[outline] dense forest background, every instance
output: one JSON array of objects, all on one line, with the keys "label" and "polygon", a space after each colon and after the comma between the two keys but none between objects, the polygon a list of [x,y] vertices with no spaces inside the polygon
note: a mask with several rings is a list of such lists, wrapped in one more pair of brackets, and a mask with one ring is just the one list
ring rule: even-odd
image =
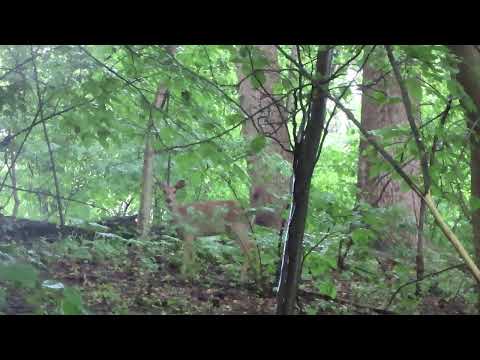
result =
[{"label": "dense forest background", "polygon": [[0,170],[0,312],[7,314],[474,314],[480,310],[480,62],[479,45],[154,45],[0,46],[0,150],[4,160]]}]

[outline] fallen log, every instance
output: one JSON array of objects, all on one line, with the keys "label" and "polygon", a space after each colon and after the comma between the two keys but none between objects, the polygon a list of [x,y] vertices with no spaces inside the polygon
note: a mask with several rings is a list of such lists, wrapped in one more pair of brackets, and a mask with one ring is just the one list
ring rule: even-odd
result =
[{"label": "fallen log", "polygon": [[[29,245],[33,241],[43,239],[50,242],[54,242],[67,236],[81,237],[93,241],[98,233],[98,229],[86,229],[85,226],[73,226],[69,225],[61,227],[60,225],[44,221],[15,218],[10,216],[4,216],[0,214],[0,241],[18,241]],[[137,215],[113,217],[96,222],[108,229],[100,231],[104,233],[110,233],[118,235],[126,239],[130,239],[137,236],[137,223],[136,221]],[[151,235],[158,237],[165,233],[165,228],[162,226],[153,226],[151,230]]]},{"label": "fallen log", "polygon": [[0,215],[0,241],[18,241],[26,243],[31,243],[33,240],[44,239],[52,242],[67,236],[79,236],[93,240],[95,236],[95,231],[88,230],[72,226],[66,226],[62,227],[56,224],[37,220],[21,219],[9,216]]}]

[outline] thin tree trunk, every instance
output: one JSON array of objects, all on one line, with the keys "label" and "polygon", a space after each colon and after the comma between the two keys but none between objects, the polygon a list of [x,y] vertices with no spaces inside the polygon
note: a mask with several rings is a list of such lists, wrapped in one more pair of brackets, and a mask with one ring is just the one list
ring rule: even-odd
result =
[{"label": "thin tree trunk", "polygon": [[[8,146],[7,150],[5,153],[5,163],[7,166],[11,180],[12,194],[14,201],[14,206],[12,210],[12,216],[15,217],[17,216],[19,207],[20,205],[20,201],[18,196],[17,183],[16,175],[15,150],[15,143],[13,140]],[[11,136],[11,131],[8,131],[7,136]]]},{"label": "thin tree trunk", "polygon": [[[63,207],[60,197],[61,197],[59,181],[58,178],[53,154],[50,143],[46,126],[45,121],[42,122],[44,134],[48,149],[49,153],[52,170],[53,178],[54,178],[55,192],[58,210],[59,217],[62,228],[65,224],[64,216]],[[41,113],[41,117],[43,117],[42,112]]]},{"label": "thin tree trunk", "polygon": [[17,187],[16,170],[16,164],[14,163],[15,159],[15,152],[14,154],[13,146],[11,146],[9,150],[10,160],[11,164],[10,171],[11,183],[12,187],[12,191],[14,202],[14,206],[12,211],[12,215],[14,218],[17,217],[18,211],[20,205],[20,201],[18,195]]},{"label": "thin tree trunk", "polygon": [[142,187],[140,203],[140,207],[138,221],[139,231],[142,237],[148,235],[150,229],[151,223],[152,198],[153,190],[154,155],[155,155],[152,143],[152,133],[151,135],[153,125],[152,115],[150,111],[150,120],[146,131],[145,138],[144,160],[142,178]]},{"label": "thin tree trunk", "polygon": [[[287,238],[284,250],[277,300],[277,314],[282,315],[293,314],[296,301],[297,291],[301,275],[301,265],[303,257],[303,243],[305,224],[308,212],[308,204],[311,179],[313,173],[326,113],[326,93],[324,89],[328,84],[315,83],[312,95],[311,117],[307,122],[304,130],[301,129],[295,145],[293,167],[293,195],[289,220]],[[320,50],[317,56],[316,73],[322,78],[328,78],[330,74],[332,50]]]},{"label": "thin tree trunk", "polygon": [[[154,167],[155,153],[152,142],[153,140],[154,119],[153,114],[153,110],[151,107],[149,116],[149,120],[146,131],[145,138],[144,159],[142,179],[142,187],[140,201],[140,207],[138,219],[138,228],[142,237],[147,236],[150,230],[152,218],[153,193],[154,177]],[[152,105],[159,110],[164,110],[168,100],[168,89],[161,85],[159,85],[155,99]],[[177,48],[174,46],[168,46],[167,51],[173,56]]]},{"label": "thin tree trunk", "polygon": [[[421,281],[424,277],[425,266],[424,263],[424,226],[426,219],[426,210],[427,208],[425,200],[422,197],[419,216],[418,229],[417,254],[416,261],[417,278],[416,287],[416,295],[421,297]],[[435,155],[437,148],[438,137],[439,136],[435,135],[433,140],[430,154],[429,167],[431,168],[434,164],[435,159]],[[440,129],[444,128],[447,118],[451,108],[452,99],[451,96],[440,120]],[[429,189],[425,189],[425,193],[429,191]]]},{"label": "thin tree trunk", "polygon": [[[48,133],[44,118],[43,109],[43,102],[40,89],[40,84],[39,82],[37,69],[35,60],[31,63],[33,64],[34,76],[35,81],[39,107],[40,119],[42,123],[43,132],[44,132],[45,141],[47,145],[51,166],[54,182],[56,194],[56,198],[60,224],[63,227],[65,224],[63,208],[62,204],[61,199],[60,187],[56,169],[56,165],[54,159],[53,153],[48,135]],[[31,47],[31,51],[32,57],[35,55],[33,51],[33,47]]]}]

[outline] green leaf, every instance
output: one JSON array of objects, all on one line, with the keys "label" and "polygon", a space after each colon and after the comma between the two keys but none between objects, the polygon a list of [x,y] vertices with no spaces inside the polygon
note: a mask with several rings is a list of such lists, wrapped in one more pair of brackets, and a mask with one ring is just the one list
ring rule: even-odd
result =
[{"label": "green leaf", "polygon": [[250,152],[254,153],[255,154],[260,152],[266,145],[266,137],[263,135],[258,135],[250,142],[249,147]]},{"label": "green leaf", "polygon": [[226,120],[227,125],[233,126],[236,125],[245,120],[245,117],[242,115],[238,113],[235,114],[227,115]]},{"label": "green leaf", "polygon": [[274,82],[272,86],[272,90],[273,94],[281,94],[284,90],[289,88],[288,84],[287,86],[284,86],[284,81],[282,80],[283,81],[278,81]]},{"label": "green leaf", "polygon": [[450,79],[446,82],[447,84],[447,88],[451,95],[453,96],[457,96],[461,93],[461,89],[459,86],[458,82],[454,79]]},{"label": "green leaf", "polygon": [[38,274],[36,269],[32,265],[26,264],[22,264],[18,263],[16,264],[4,265],[0,265],[0,280],[6,281],[10,281],[21,284],[23,286],[29,288],[34,288],[36,284],[38,278]]},{"label": "green leaf", "polygon": [[320,293],[324,295],[328,296],[332,298],[336,298],[336,295],[337,293],[335,284],[332,282],[323,282],[321,283],[316,285],[317,288]]},{"label": "green leaf", "polygon": [[219,155],[219,148],[213,143],[204,143],[200,145],[198,151],[204,158],[210,158],[215,157]]},{"label": "green leaf", "polygon": [[372,91],[370,95],[373,100],[374,101],[379,104],[383,104],[385,103],[387,98],[385,94],[379,91]]},{"label": "green leaf", "polygon": [[477,196],[472,195],[470,199],[470,204],[472,212],[473,211],[480,209],[480,198],[476,197]]},{"label": "green leaf", "polygon": [[382,219],[374,211],[370,211],[372,212],[368,212],[363,218],[363,221],[367,224],[372,226],[373,227],[378,227],[382,225],[383,223]]},{"label": "green leaf", "polygon": [[85,247],[80,247],[72,251],[72,256],[78,259],[89,260],[93,259],[92,258],[92,256],[88,249]]},{"label": "green leaf", "polygon": [[477,111],[476,105],[475,104],[471,97],[467,95],[463,99],[463,104],[469,113],[476,113]]},{"label": "green leaf", "polygon": [[5,289],[0,287],[0,310],[3,310],[7,304],[6,295],[6,291]]},{"label": "green leaf", "polygon": [[76,289],[70,288],[66,288],[64,291],[64,297],[62,301],[62,310],[64,315],[80,315],[86,313],[83,307],[82,299],[80,293]]},{"label": "green leaf", "polygon": [[104,60],[106,57],[110,55],[112,51],[112,47],[111,46],[103,45],[98,45],[94,46],[89,46],[88,49],[92,54],[92,55],[96,57],[100,60]]},{"label": "green leaf", "polygon": [[422,99],[422,85],[420,81],[416,78],[410,78],[405,80],[405,83],[410,96],[415,102],[420,103]]},{"label": "green leaf", "polygon": [[280,82],[281,82],[282,85],[284,90],[290,89],[292,86],[293,85],[292,80],[288,79],[290,78],[282,77]]},{"label": "green leaf", "polygon": [[307,259],[307,263],[309,270],[310,268],[311,273],[317,276],[324,274],[332,268],[335,268],[335,266],[332,267],[330,262],[325,260],[323,256],[317,256],[319,255],[314,256],[314,254],[311,254]]},{"label": "green leaf", "polygon": [[428,62],[431,61],[432,57],[432,47],[427,45],[405,45],[407,46],[402,46],[400,47],[404,50],[406,54],[413,58],[415,58],[423,60]]},{"label": "green leaf", "polygon": [[204,129],[208,131],[211,131],[217,128],[217,124],[213,121],[208,120],[200,122],[200,126]]},{"label": "green leaf", "polygon": [[373,232],[367,229],[363,228],[356,228],[352,233],[352,240],[357,243],[367,242],[375,236]]},{"label": "green leaf", "polygon": [[254,74],[251,78],[252,87],[255,89],[257,89],[261,87],[265,82],[266,80],[266,76],[264,71],[256,70]]},{"label": "green leaf", "polygon": [[105,149],[108,148],[108,144],[107,140],[111,134],[111,133],[108,129],[102,128],[101,128],[96,131],[96,133],[97,139],[100,143]]},{"label": "green leaf", "polygon": [[319,192],[317,191],[312,193],[311,198],[312,203],[316,208],[323,209],[327,208],[335,204],[336,200],[336,196],[334,193],[328,192]]},{"label": "green leaf", "polygon": [[318,309],[315,307],[309,307],[311,306],[307,307],[305,311],[307,315],[316,315],[318,313]]},{"label": "green leaf", "polygon": [[379,176],[379,175],[389,171],[391,167],[390,164],[386,163],[387,162],[375,161],[377,162],[373,163],[369,170],[369,177],[372,178]]},{"label": "green leaf", "polygon": [[249,53],[249,49],[248,46],[241,46],[239,50],[239,53],[240,57],[245,58],[247,57]]},{"label": "green leaf", "polygon": [[411,189],[409,185],[402,179],[399,183],[400,183],[400,191],[405,193],[406,192],[411,191]]}]

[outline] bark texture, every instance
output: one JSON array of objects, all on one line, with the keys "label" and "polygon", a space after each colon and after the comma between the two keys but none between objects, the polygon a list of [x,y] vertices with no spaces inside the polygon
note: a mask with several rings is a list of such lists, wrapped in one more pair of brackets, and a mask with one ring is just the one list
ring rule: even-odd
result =
[{"label": "bark texture", "polygon": [[[480,199],[480,105],[480,54],[474,45],[450,45],[449,48],[461,61],[458,66],[459,72],[456,77],[470,99],[464,99],[462,100],[467,116],[467,123],[470,135],[471,160],[470,164],[471,172],[471,193],[473,197]],[[472,210],[471,220],[473,231],[473,238],[476,255],[476,260],[477,266],[480,266],[480,208]],[[466,106],[468,100],[473,100],[473,108]],[[480,287],[479,292],[478,308],[480,312]]]},{"label": "bark texture", "polygon": [[[153,200],[154,190],[153,192],[154,180],[154,167],[155,153],[152,142],[153,140],[154,118],[153,113],[154,113],[152,108],[149,115],[149,120],[145,135],[144,160],[142,178],[142,186],[140,200],[140,206],[138,220],[138,229],[141,236],[145,236],[149,233],[151,225]],[[152,106],[159,110],[164,110],[165,105],[168,98],[168,89],[161,84],[158,87],[156,95]],[[174,55],[176,50],[176,46],[168,46],[167,51],[172,55]]]},{"label": "bark texture", "polygon": [[290,176],[280,173],[277,164],[273,163],[268,155],[278,155],[285,160],[291,163],[293,159],[292,153],[286,150],[290,150],[290,144],[287,123],[287,115],[283,102],[278,101],[273,92],[273,84],[279,79],[278,69],[277,50],[274,45],[258,45],[254,46],[263,53],[269,60],[268,71],[264,72],[266,80],[260,88],[254,88],[251,80],[255,74],[245,74],[238,67],[238,75],[240,82],[240,104],[246,110],[250,117],[243,126],[242,131],[246,140],[250,141],[260,134],[265,135],[268,139],[266,147],[261,153],[249,156],[247,160],[248,170],[251,180],[251,206],[257,208],[264,206],[274,209],[274,213],[266,211],[257,211],[256,224],[274,228],[281,228],[281,213],[289,202],[285,199],[290,189]]},{"label": "bark texture", "polygon": [[[360,152],[358,166],[358,199],[376,207],[388,207],[395,205],[403,208],[410,224],[414,226],[418,223],[420,208],[420,198],[411,190],[404,192],[400,191],[400,182],[392,179],[389,173],[382,173],[376,176],[371,173],[372,167],[382,160],[379,155],[368,156],[366,152],[369,143],[362,138],[360,142]],[[361,124],[368,131],[380,129],[408,122],[404,105],[401,101],[393,104],[381,104],[373,99],[380,93],[389,98],[401,98],[400,89],[392,74],[388,74],[367,63],[363,70],[363,82],[364,90],[362,98]],[[392,244],[398,241],[405,241],[413,247],[417,245],[417,235],[415,231],[406,231],[404,232],[393,232],[386,234],[375,245],[377,250],[388,251]],[[409,175],[418,174],[420,167],[419,160],[404,163],[409,160],[405,158],[401,161],[403,170]],[[399,159],[393,152],[401,151],[406,139],[398,138],[388,142],[399,142],[391,148],[389,152],[394,158]]]},{"label": "bark texture", "polygon": [[[303,241],[306,221],[308,213],[308,203],[310,186],[325,120],[327,92],[324,88],[325,84],[317,84],[313,86],[310,118],[306,122],[305,130],[299,129],[300,133],[294,149],[294,169],[293,194],[286,242],[282,262],[281,273],[277,301],[277,314],[282,315],[293,314],[296,301],[298,285],[301,278],[301,267],[303,256]],[[323,50],[318,52],[317,58],[316,71],[320,78],[328,78],[330,74],[332,50]]]}]

